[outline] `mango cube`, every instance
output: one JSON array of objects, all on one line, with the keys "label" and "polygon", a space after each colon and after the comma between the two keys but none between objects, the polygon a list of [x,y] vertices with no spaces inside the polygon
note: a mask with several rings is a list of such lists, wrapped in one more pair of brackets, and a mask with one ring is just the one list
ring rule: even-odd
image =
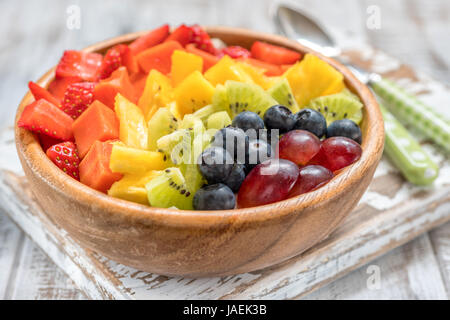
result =
[{"label": "mango cube", "polygon": [[141,109],[120,94],[117,94],[115,101],[115,111],[119,121],[119,139],[128,146],[133,148],[144,149],[148,149],[148,134],[147,123]]}]

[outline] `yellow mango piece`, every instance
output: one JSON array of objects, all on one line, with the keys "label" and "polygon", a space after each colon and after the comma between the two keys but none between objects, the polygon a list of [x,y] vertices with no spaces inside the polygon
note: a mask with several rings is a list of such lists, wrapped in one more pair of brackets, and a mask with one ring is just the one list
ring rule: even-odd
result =
[{"label": "yellow mango piece", "polygon": [[211,103],[214,91],[214,87],[203,76],[200,71],[195,71],[186,78],[180,84],[175,90],[175,99],[177,106],[178,112],[180,116],[184,116],[185,114],[189,114]]},{"label": "yellow mango piece", "polygon": [[265,70],[261,68],[256,67],[247,63],[240,61],[241,62],[237,62],[237,65],[249,75],[252,79],[254,83],[260,86],[265,90],[269,89],[273,84],[275,81],[271,78],[279,78],[277,77],[270,77],[265,75]]},{"label": "yellow mango piece", "polygon": [[186,77],[195,71],[199,71],[202,72],[203,68],[203,60],[201,57],[194,54],[179,50],[175,50],[171,57],[172,64],[171,65],[171,73],[172,83],[174,87],[178,86]]},{"label": "yellow mango piece", "polygon": [[122,179],[114,183],[108,191],[108,195],[118,198],[142,204],[149,205],[148,200],[148,196],[147,191],[144,186],[149,182],[156,176],[159,174],[159,171],[155,171],[151,170],[143,174],[125,174]]},{"label": "yellow mango piece", "polygon": [[161,170],[166,168],[169,164],[169,162],[163,153],[154,151],[149,151],[138,149],[117,145],[113,145],[110,161],[110,167],[111,171],[126,174],[142,174],[152,170]]},{"label": "yellow mango piece", "polygon": [[215,86],[218,84],[224,84],[228,80],[233,80],[241,82],[249,83],[253,83],[252,77],[243,70],[240,65],[227,55],[225,55],[220,61],[210,68],[204,73],[205,77],[209,82]]},{"label": "yellow mango piece", "polygon": [[147,149],[148,145],[148,134],[147,123],[141,109],[120,94],[117,94],[115,101],[115,111],[119,121],[119,139],[129,147],[143,149]]},{"label": "yellow mango piece", "polygon": [[164,107],[168,104],[174,100],[174,95],[173,88],[171,84],[171,80],[166,76],[155,69],[152,69],[148,75],[146,80],[146,84],[142,95],[139,100],[138,105],[142,111],[144,115],[147,122],[152,116],[160,107]]},{"label": "yellow mango piece", "polygon": [[296,100],[300,108],[304,107],[312,99],[320,96],[333,94],[342,91],[345,87],[342,74],[330,65],[313,54],[306,54],[303,60],[290,67],[282,76],[288,80]]}]

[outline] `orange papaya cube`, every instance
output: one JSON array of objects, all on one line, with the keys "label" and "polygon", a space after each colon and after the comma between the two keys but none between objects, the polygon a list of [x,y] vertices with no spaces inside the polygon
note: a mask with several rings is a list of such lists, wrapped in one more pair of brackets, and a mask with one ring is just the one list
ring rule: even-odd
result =
[{"label": "orange papaya cube", "polygon": [[103,142],[109,140],[118,139],[119,135],[119,122],[114,111],[96,99],[81,116],[74,121],[72,128],[80,157],[84,158],[95,141],[99,141]]},{"label": "orange papaya cube", "polygon": [[113,146],[111,142],[101,142],[96,140],[85,157],[81,162],[79,166],[80,177],[80,181],[84,184],[98,191],[105,193],[109,190],[113,183],[121,179],[123,175],[119,173],[114,173],[110,170],[109,165],[110,158]]},{"label": "orange papaya cube", "polygon": [[171,70],[171,59],[172,53],[176,50],[183,50],[183,48],[179,42],[171,40],[155,46],[151,48],[144,51],[137,55],[137,59],[138,63],[143,70],[147,73],[154,68],[164,74],[168,74]]},{"label": "orange papaya cube", "polygon": [[105,79],[101,81],[95,86],[94,93],[94,100],[98,100],[104,104],[114,110],[115,96],[119,93],[131,101],[137,104],[137,99],[134,87],[130,80],[126,67],[120,67],[112,73],[110,77]]},{"label": "orange papaya cube", "polygon": [[240,58],[239,61],[242,61],[251,65],[258,68],[266,70],[265,71],[265,75],[268,76],[277,76],[282,75],[283,71],[279,65],[277,65],[260,60],[252,58]]},{"label": "orange papaya cube", "polygon": [[186,45],[186,51],[201,57],[203,60],[203,72],[204,72],[217,63],[220,59],[220,58],[200,49],[199,49],[194,45],[196,44],[190,44]]},{"label": "orange papaya cube", "polygon": [[134,87],[135,93],[137,97],[141,97],[142,95],[146,84],[147,74],[142,72],[138,72],[131,75],[130,76],[130,80],[132,84]]}]

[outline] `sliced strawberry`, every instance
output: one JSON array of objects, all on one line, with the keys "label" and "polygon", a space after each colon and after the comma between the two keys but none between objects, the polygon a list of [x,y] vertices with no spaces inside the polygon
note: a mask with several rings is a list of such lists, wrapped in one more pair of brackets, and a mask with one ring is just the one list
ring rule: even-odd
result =
[{"label": "sliced strawberry", "polygon": [[192,41],[193,37],[193,33],[192,28],[182,24],[176,29],[171,33],[165,41],[169,41],[171,40],[179,42],[182,46],[184,46],[188,44]]},{"label": "sliced strawberry", "polygon": [[128,70],[130,74],[133,74],[139,72],[139,68],[137,62],[130,49],[126,44],[120,44],[115,46],[108,50],[103,59],[99,74],[99,79],[105,79],[109,77],[113,72],[121,66],[125,66]]},{"label": "sliced strawberry", "polygon": [[166,39],[169,33],[169,27],[166,23],[165,25],[153,30],[142,36],[136,39],[136,40],[129,44],[129,48],[130,48],[133,55],[136,55],[141,52],[162,42]]},{"label": "sliced strawberry", "polygon": [[[55,79],[50,83],[48,87],[48,91],[59,101],[62,101],[64,98],[65,92],[70,84],[76,83],[78,82],[82,82],[82,79],[78,77],[68,77],[64,78],[59,78]],[[60,105],[60,103],[57,104]]]},{"label": "sliced strawberry", "polygon": [[94,99],[94,91],[95,83],[91,82],[82,82],[69,85],[65,93],[64,99],[62,103],[62,110],[74,119],[77,119],[88,107],[92,103]]},{"label": "sliced strawberry", "polygon": [[297,61],[301,59],[301,54],[297,52],[278,46],[258,41],[255,41],[252,46],[251,53],[252,57],[266,62],[278,65],[291,64],[295,63]]},{"label": "sliced strawberry", "polygon": [[63,56],[60,61],[56,69],[56,78],[67,77],[78,77],[86,81],[96,81],[98,78],[98,74],[103,58],[101,54],[95,53],[88,53],[80,51],[69,50],[64,52]]},{"label": "sliced strawberry", "polygon": [[232,58],[249,58],[251,54],[248,50],[240,46],[229,46],[221,50],[223,54],[229,55]]},{"label": "sliced strawberry", "polygon": [[43,134],[38,134],[38,138],[42,148],[45,153],[51,146],[52,146],[59,143],[64,142],[59,139],[54,138]]},{"label": "sliced strawberry", "polygon": [[31,81],[27,84],[35,100],[44,99],[53,104],[57,106],[60,106],[60,101],[49,92],[49,91],[35,83]]},{"label": "sliced strawberry", "polygon": [[73,140],[72,124],[73,122],[72,118],[58,107],[43,99],[40,99],[25,107],[18,122],[18,126],[37,133],[41,133],[63,141]]},{"label": "sliced strawberry", "polygon": [[79,181],[79,165],[80,161],[76,147],[76,145],[72,142],[64,142],[51,146],[46,152],[47,155],[54,164],[59,168],[69,175]]},{"label": "sliced strawberry", "polygon": [[192,31],[192,38],[190,42],[195,44],[197,48],[215,55],[218,51],[214,46],[208,34],[203,28],[198,25],[193,25],[190,27]]}]

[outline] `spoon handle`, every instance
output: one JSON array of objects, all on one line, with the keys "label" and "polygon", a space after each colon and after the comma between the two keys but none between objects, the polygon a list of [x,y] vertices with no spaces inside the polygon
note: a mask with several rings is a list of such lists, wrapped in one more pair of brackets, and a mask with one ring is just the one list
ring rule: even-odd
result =
[{"label": "spoon handle", "polygon": [[437,177],[439,172],[439,168],[418,143],[403,126],[385,107],[380,104],[380,108],[382,113],[385,126],[385,147],[384,152],[394,164],[401,172],[406,179],[412,183],[418,185],[427,185],[432,183]]},{"label": "spoon handle", "polygon": [[374,91],[386,102],[390,109],[397,118],[402,120],[407,124],[415,128],[421,133],[428,138],[444,149],[445,153],[450,153],[450,124],[440,115],[401,88],[389,80],[380,78],[375,80],[370,83]]}]

